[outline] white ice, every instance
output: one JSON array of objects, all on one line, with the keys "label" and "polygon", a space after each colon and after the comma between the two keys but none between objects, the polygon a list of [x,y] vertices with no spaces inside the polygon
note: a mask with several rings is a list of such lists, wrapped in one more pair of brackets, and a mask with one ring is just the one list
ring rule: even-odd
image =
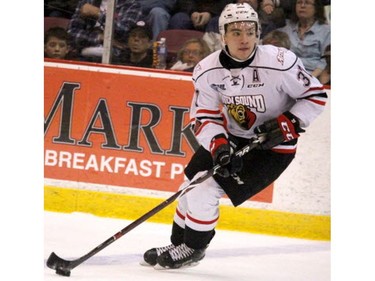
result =
[{"label": "white ice", "polygon": [[[169,245],[170,225],[145,222],[126,234],[92,257],[72,270],[69,278],[58,275],[45,265],[44,270],[44,280],[109,281],[137,280],[190,281],[230,280],[241,281],[330,281],[330,265],[330,242],[306,240],[254,234],[232,231],[218,230],[207,251],[206,256],[198,266],[175,270],[156,270],[152,267],[146,267],[139,264],[144,252],[151,247]],[[131,221],[98,217],[90,214],[76,213],[66,214],[44,211],[44,265],[51,252],[55,252],[60,257],[68,260],[78,258],[88,252],[128,225]]]}]

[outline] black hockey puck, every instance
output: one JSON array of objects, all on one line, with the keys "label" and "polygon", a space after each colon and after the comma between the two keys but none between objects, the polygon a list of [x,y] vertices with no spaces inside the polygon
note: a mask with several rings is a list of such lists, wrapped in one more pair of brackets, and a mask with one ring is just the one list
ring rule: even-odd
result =
[{"label": "black hockey puck", "polygon": [[71,270],[65,269],[58,269],[60,268],[56,269],[56,274],[69,277],[71,272],[69,271]]}]

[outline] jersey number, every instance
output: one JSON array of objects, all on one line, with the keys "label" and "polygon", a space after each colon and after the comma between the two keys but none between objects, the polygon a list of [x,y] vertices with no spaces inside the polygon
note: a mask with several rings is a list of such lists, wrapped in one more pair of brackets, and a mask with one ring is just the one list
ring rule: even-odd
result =
[{"label": "jersey number", "polygon": [[310,86],[311,82],[309,77],[307,73],[305,72],[299,67],[300,70],[297,75],[298,79],[298,80],[302,80],[305,87],[306,87]]}]

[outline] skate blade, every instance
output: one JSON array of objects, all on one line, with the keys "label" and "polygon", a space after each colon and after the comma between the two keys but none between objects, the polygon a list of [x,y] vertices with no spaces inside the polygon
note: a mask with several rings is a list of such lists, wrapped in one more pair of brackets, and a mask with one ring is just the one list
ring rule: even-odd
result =
[{"label": "skate blade", "polygon": [[152,265],[143,260],[138,263],[142,266],[148,267],[152,267]]},{"label": "skate blade", "polygon": [[198,264],[199,266],[199,262],[193,262],[191,263],[182,265],[181,267],[175,268],[164,267],[158,264],[157,263],[154,267],[155,270],[172,270],[188,268],[197,266]]}]

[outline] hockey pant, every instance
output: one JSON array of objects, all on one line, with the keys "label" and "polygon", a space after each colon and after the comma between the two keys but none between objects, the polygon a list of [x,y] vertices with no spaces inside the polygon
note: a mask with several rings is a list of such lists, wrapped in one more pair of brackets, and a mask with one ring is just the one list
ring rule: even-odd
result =
[{"label": "hockey pant", "polygon": [[[171,241],[175,246],[184,242],[188,247],[196,249],[201,249],[206,247],[214,236],[215,230],[219,217],[219,200],[225,193],[229,198],[234,206],[238,206],[274,182],[290,164],[294,158],[295,153],[277,153],[270,150],[258,150],[256,149],[243,156],[243,169],[235,176],[224,178],[216,175],[200,184],[180,198],[175,212],[171,238]],[[190,180],[199,172],[210,169],[213,166],[211,154],[201,146],[194,155],[185,170],[186,175]],[[187,183],[183,183],[180,188],[184,187]]]}]

